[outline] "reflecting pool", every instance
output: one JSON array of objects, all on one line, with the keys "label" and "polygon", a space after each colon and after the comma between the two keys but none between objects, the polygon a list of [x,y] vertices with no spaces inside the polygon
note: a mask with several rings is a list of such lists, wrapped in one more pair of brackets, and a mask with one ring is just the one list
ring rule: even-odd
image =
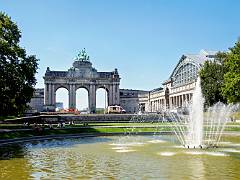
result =
[{"label": "reflecting pool", "polygon": [[55,140],[35,141],[28,143],[17,144],[0,147],[1,158],[0,163],[0,179],[87,179],[91,178],[96,179],[149,179],[153,178],[164,179],[238,179],[240,176],[240,136],[224,136],[219,148],[205,149],[187,149],[182,147],[178,142],[174,136],[167,135],[157,136],[117,136],[91,137]]}]

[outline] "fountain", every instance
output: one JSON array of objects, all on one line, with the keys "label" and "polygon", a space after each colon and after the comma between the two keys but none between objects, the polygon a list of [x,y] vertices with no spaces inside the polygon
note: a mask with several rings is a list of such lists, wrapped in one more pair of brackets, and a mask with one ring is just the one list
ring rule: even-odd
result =
[{"label": "fountain", "polygon": [[[230,115],[236,106],[218,103],[204,112],[203,107],[204,100],[201,93],[200,79],[198,79],[191,106],[189,115],[173,113],[139,113],[133,116],[131,122],[124,129],[126,130],[125,135],[101,136],[84,135],[79,137],[69,137],[57,139],[52,138],[44,140],[37,140],[26,142],[19,142],[19,144],[11,144],[7,146],[0,146],[0,167],[2,167],[0,175],[0,179],[19,179],[20,176],[23,179],[97,179],[135,179],[138,177],[145,179],[185,179],[191,177],[198,179],[229,179],[230,176],[234,179],[239,179],[240,175],[240,140],[239,135],[227,137],[219,148],[199,149],[187,149],[175,144],[176,137],[171,132],[163,133],[165,126],[174,123],[174,131],[182,145],[191,148],[205,148],[218,146],[222,134],[227,121],[229,121]],[[150,133],[154,129],[154,134],[149,134],[146,136],[140,133],[142,128],[151,128]]]},{"label": "fountain", "polygon": [[237,105],[229,104],[231,105],[226,105],[220,102],[219,102],[212,107],[208,108],[208,110],[204,113],[204,99],[202,95],[200,77],[198,77],[195,90],[193,94],[192,102],[189,108],[189,115],[187,116],[182,114],[176,113],[169,113],[169,115],[173,120],[174,126],[173,126],[175,134],[182,145],[188,148],[200,148],[217,147],[221,138],[226,123],[230,120],[230,116],[237,107]]}]

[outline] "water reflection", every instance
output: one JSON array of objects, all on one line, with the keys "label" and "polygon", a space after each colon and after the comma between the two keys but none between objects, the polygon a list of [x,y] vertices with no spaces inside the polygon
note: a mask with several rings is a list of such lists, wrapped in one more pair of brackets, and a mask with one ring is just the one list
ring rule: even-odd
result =
[{"label": "water reflection", "polygon": [[204,160],[200,157],[196,158],[193,158],[189,159],[187,165],[188,163],[188,168],[189,168],[194,179],[206,179],[205,174],[205,170],[203,161]]},{"label": "water reflection", "polygon": [[[202,179],[211,178],[220,179],[230,177],[240,177],[240,160],[239,155],[240,147],[235,147],[227,148],[227,144],[222,148],[211,150],[190,150],[182,148],[176,148],[174,142],[171,136],[161,136],[157,137],[149,136],[133,136],[131,137],[102,137],[80,138],[60,140],[56,140],[28,143],[11,147],[10,150],[16,148],[16,153],[9,158],[0,160],[1,172],[0,179],[27,179],[87,179],[91,178],[98,179],[148,179],[153,178],[162,179]],[[233,144],[238,142],[236,141],[227,140]],[[216,156],[214,155],[224,154],[228,156]]]},{"label": "water reflection", "polygon": [[24,149],[22,145],[18,144],[11,144],[13,145],[8,145],[0,146],[0,160],[8,159],[13,158],[22,158],[24,155],[25,150]]}]

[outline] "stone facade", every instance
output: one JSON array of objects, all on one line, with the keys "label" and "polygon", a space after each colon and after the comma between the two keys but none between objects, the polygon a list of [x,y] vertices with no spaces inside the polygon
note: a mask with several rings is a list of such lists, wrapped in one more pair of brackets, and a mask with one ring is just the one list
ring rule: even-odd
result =
[{"label": "stone facade", "polygon": [[139,100],[141,106],[143,111],[148,112],[160,112],[168,110],[175,110],[183,107],[191,100],[193,92],[195,87],[195,83],[198,76],[198,72],[205,61],[209,60],[213,60],[217,52],[218,51],[211,51],[201,50],[199,54],[190,54],[182,55],[178,63],[174,69],[168,80],[162,83],[163,88],[155,89],[141,96]]},{"label": "stone facade", "polygon": [[45,109],[51,111],[55,110],[56,96],[56,92],[58,88],[64,88],[68,90],[69,98],[69,108],[76,109],[76,90],[79,88],[85,88],[88,92],[89,108],[91,113],[94,113],[96,110],[96,92],[98,88],[103,88],[107,90],[108,104],[111,105],[120,105],[120,99],[119,92],[120,78],[117,69],[111,72],[98,72],[94,67],[93,69],[92,64],[89,60],[89,56],[87,56],[84,49],[78,56],[73,63],[73,66],[67,71],[51,71],[49,67],[47,69],[44,77],[45,88],[44,97],[44,101]]},{"label": "stone facade", "polygon": [[139,112],[140,108],[139,98],[141,95],[146,93],[147,91],[138,90],[126,89],[120,89],[120,105],[125,109],[127,113],[135,113]]},{"label": "stone facade", "polygon": [[38,88],[40,89],[35,89],[33,96],[31,99],[30,103],[28,103],[28,107],[29,106],[31,111],[34,111],[39,112],[43,111],[44,101],[44,89],[42,88]]},{"label": "stone facade", "polygon": [[[83,88],[87,89],[89,98],[89,108],[91,112],[95,112],[96,108],[96,90],[99,88],[104,88],[107,92],[108,105],[120,105],[129,113],[136,113],[140,110],[143,112],[160,112],[168,110],[175,110],[183,107],[191,100],[199,70],[204,62],[208,60],[213,60],[217,52],[218,51],[209,51],[201,50],[199,54],[186,54],[182,56],[168,79],[161,84],[164,86],[150,91],[135,90],[129,89],[119,89],[120,79],[117,69],[111,72],[99,72],[94,68],[93,68],[88,55],[87,57],[85,52],[79,54],[72,67],[67,71],[52,71],[48,67],[44,77],[45,86],[44,93],[44,103],[45,109],[54,110],[56,101],[56,92],[58,88],[66,88],[69,93],[69,108],[76,108],[76,90],[79,88]],[[38,109],[39,111],[43,110],[40,106],[43,100],[43,91],[41,98],[39,96],[39,103],[35,95],[30,103],[32,107],[37,107],[36,103],[39,104]],[[37,93],[40,90],[36,90]]]}]

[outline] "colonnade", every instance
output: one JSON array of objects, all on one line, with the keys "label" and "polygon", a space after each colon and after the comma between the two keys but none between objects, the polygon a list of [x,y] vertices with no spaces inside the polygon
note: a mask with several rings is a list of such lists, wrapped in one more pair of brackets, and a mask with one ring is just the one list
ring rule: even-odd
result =
[{"label": "colonnade", "polygon": [[180,107],[182,107],[186,104],[184,103],[187,102],[191,101],[192,97],[192,93],[187,93],[189,94],[184,94],[173,96],[171,96],[169,97],[170,101],[170,108],[172,109]]},{"label": "colonnade", "polygon": [[156,112],[163,111],[167,109],[174,109],[179,107],[183,107],[185,104],[185,102],[187,102],[191,101],[192,97],[192,93],[186,93],[188,94],[174,95],[170,95],[169,99],[169,103],[166,102],[168,101],[164,98],[165,99],[160,99],[154,100],[150,102],[151,112]]},{"label": "colonnade", "polygon": [[164,99],[156,99],[158,100],[151,101],[151,112],[157,112],[165,109],[166,104],[166,100]]}]

